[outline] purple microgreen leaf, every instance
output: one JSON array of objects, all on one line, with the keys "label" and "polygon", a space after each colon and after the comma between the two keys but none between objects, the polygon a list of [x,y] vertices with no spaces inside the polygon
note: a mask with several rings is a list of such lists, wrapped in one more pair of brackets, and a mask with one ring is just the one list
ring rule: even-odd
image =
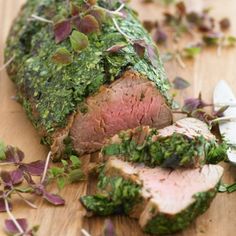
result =
[{"label": "purple microgreen leaf", "polygon": [[208,124],[210,124],[210,121],[214,119],[214,116],[213,116],[205,111],[206,110],[201,109],[197,109],[195,110],[191,113],[191,117],[198,119]]},{"label": "purple microgreen leaf", "polygon": [[230,25],[230,20],[227,18],[222,18],[224,19],[220,20],[219,24],[222,31],[225,31],[229,29],[231,24]]},{"label": "purple microgreen leaf", "polygon": [[177,75],[173,81],[173,86],[175,89],[180,90],[188,88],[190,85],[190,83],[184,79],[178,76]]},{"label": "purple microgreen leaf", "polygon": [[115,53],[120,52],[125,46],[126,48],[126,44],[116,44],[118,45],[114,45],[106,50],[107,52],[111,53]]},{"label": "purple microgreen leaf", "polygon": [[199,13],[193,11],[186,14],[186,20],[190,23],[196,26],[198,26],[201,22],[201,15],[200,17]]},{"label": "purple microgreen leaf", "polygon": [[100,27],[98,22],[94,16],[90,15],[87,15],[84,17],[76,23],[76,27],[78,30],[79,31],[87,35],[91,34],[92,33],[96,33],[100,31]]},{"label": "purple microgreen leaf", "polygon": [[37,160],[39,161],[35,161],[27,164],[21,164],[19,168],[22,170],[22,171],[27,172],[31,175],[36,176],[41,176],[43,174],[45,163],[45,161]]},{"label": "purple microgreen leaf", "polygon": [[1,190],[0,192],[0,214],[2,212],[6,212],[6,209],[4,200],[1,196],[3,194]]},{"label": "purple microgreen leaf", "polygon": [[175,5],[178,12],[181,17],[186,15],[186,7],[184,2],[182,1],[179,2]]},{"label": "purple microgreen leaf", "polygon": [[190,113],[197,109],[207,107],[205,106],[209,106],[210,105],[206,103],[202,100],[201,95],[200,93],[198,98],[191,98],[185,99],[184,104],[182,108],[182,111],[189,113]]},{"label": "purple microgreen leaf", "polygon": [[76,16],[79,15],[80,9],[78,6],[71,2],[70,3],[70,12],[72,16]]},{"label": "purple microgreen leaf", "polygon": [[4,184],[4,186],[11,187],[12,185],[12,181],[10,173],[6,171],[1,171],[0,173],[0,177],[2,181]]},{"label": "purple microgreen leaf", "polygon": [[10,173],[13,186],[14,185],[18,185],[18,184],[22,183],[23,179],[23,174],[21,170],[20,169],[16,169],[18,170],[15,170]]},{"label": "purple microgreen leaf", "polygon": [[167,35],[162,29],[158,28],[157,28],[154,33],[153,38],[154,42],[158,44],[162,44],[166,42],[168,37]]},{"label": "purple microgreen leaf", "polygon": [[147,47],[147,50],[148,58],[152,65],[156,68],[158,68],[158,63],[157,48],[153,45],[147,45],[146,49]]},{"label": "purple microgreen leaf", "polygon": [[104,236],[116,236],[116,234],[114,226],[111,220],[110,219],[106,219],[104,224],[103,235]]},{"label": "purple microgreen leaf", "polygon": [[151,32],[154,28],[158,26],[158,22],[156,23],[150,20],[144,20],[142,23],[145,29],[149,32]]},{"label": "purple microgreen leaf", "polygon": [[208,46],[214,46],[219,44],[220,39],[220,35],[216,33],[209,33],[205,35],[202,37],[203,42]]},{"label": "purple microgreen leaf", "polygon": [[165,12],[163,13],[164,17],[164,23],[168,25],[171,25],[173,23],[171,22],[176,22],[177,20],[175,16],[169,12]]},{"label": "purple microgreen leaf", "polygon": [[[13,220],[8,219],[6,220],[5,221],[5,229],[8,234],[13,235],[11,234],[16,234],[21,233],[13,221]],[[24,232],[25,233],[27,232],[28,224],[26,219],[22,218],[20,219],[16,219],[17,223],[19,224],[21,228]]]},{"label": "purple microgreen leaf", "polygon": [[228,106],[222,106],[220,109],[214,112],[213,111],[213,116],[215,116],[215,118],[222,117],[224,112],[230,107]]},{"label": "purple microgreen leaf", "polygon": [[89,44],[88,37],[84,34],[78,31],[76,31],[74,30],[71,35],[70,38],[71,45],[74,51],[79,52],[88,47]]},{"label": "purple microgreen leaf", "polygon": [[206,33],[208,32],[212,32],[212,30],[213,30],[215,26],[215,22],[213,18],[208,16],[209,15],[203,15],[200,22],[198,26],[199,31],[202,32]]},{"label": "purple microgreen leaf", "polygon": [[187,58],[195,58],[199,53],[200,55],[200,53],[202,49],[200,46],[188,46],[190,47],[185,47],[183,50],[183,56]]},{"label": "purple microgreen leaf", "polygon": [[24,178],[29,185],[32,186],[36,185],[36,184],[33,180],[31,176],[28,172],[24,172],[23,174]]},{"label": "purple microgreen leaf", "polygon": [[9,146],[7,146],[7,149],[5,155],[6,153],[6,157],[5,161],[14,163],[18,164],[18,163],[22,162],[22,161],[24,158],[24,153],[19,149],[15,147]]},{"label": "purple microgreen leaf", "polygon": [[58,63],[56,64],[68,65],[72,63],[73,61],[72,56],[69,51],[65,48],[58,48],[54,54],[53,53],[52,58],[53,62]]},{"label": "purple microgreen leaf", "polygon": [[59,22],[54,25],[54,31],[55,39],[56,43],[59,43],[63,41],[68,38],[72,30],[71,21],[69,20],[64,20]]},{"label": "purple microgreen leaf", "polygon": [[138,55],[140,57],[144,57],[145,52],[146,48],[146,42],[143,40],[134,40],[133,43],[133,47],[135,51]]},{"label": "purple microgreen leaf", "polygon": [[58,195],[49,193],[45,191],[44,190],[43,198],[45,199],[50,203],[56,206],[64,205],[65,204],[65,200]]},{"label": "purple microgreen leaf", "polygon": [[[6,212],[6,207],[5,202],[3,197],[2,199],[1,195],[4,193],[2,191],[2,194],[0,190],[0,214],[2,212]],[[10,211],[12,210],[12,205],[9,201],[8,203]]]},{"label": "purple microgreen leaf", "polygon": [[88,13],[95,18],[99,24],[101,26],[104,21],[105,23],[106,19],[106,12],[102,9],[93,9]]}]

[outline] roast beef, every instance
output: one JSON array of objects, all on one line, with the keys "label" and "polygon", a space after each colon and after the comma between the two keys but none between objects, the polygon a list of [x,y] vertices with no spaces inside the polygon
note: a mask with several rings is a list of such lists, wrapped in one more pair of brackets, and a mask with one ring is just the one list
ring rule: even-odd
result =
[{"label": "roast beef", "polygon": [[[72,5],[68,8],[68,1],[62,0],[28,0],[14,23],[7,41],[7,46],[5,52],[5,62],[14,57],[8,68],[8,73],[17,86],[19,99],[31,120],[42,136],[42,142],[51,146],[52,151],[57,157],[62,153],[70,154],[75,151],[80,154],[93,152],[101,148],[105,138],[112,136],[121,130],[135,127],[139,125],[147,125],[159,128],[169,125],[172,121],[172,115],[169,107],[172,101],[168,95],[169,85],[156,47],[148,34],[137,19],[136,15],[126,4],[120,13],[112,14],[113,11],[121,7],[121,0],[109,1],[98,0],[97,4],[93,5],[96,1],[74,1]],[[73,31],[83,33],[83,39],[88,38],[88,46],[78,51],[73,50],[78,46],[70,36]]]},{"label": "roast beef", "polygon": [[[113,157],[108,160],[100,176],[99,189],[98,193],[93,196],[86,196],[81,198],[81,201],[87,209],[95,214],[104,215],[110,214],[125,213],[132,217],[137,218],[141,227],[145,232],[158,235],[174,233],[185,228],[199,215],[205,212],[208,208],[217,191],[216,188],[220,180],[223,173],[223,167],[216,165],[205,165],[200,168],[183,168],[174,170],[166,169],[159,167],[153,168],[147,167],[142,164],[132,164]],[[129,191],[126,189],[129,182]],[[110,207],[109,211],[106,210]]]},{"label": "roast beef", "polygon": [[226,159],[227,157],[227,146],[225,143],[219,144],[218,143],[215,137],[209,130],[206,124],[199,120],[192,118],[186,118],[176,122],[176,123],[159,130],[145,126],[121,132],[110,139],[102,150],[102,159],[108,159],[114,155],[122,159],[127,161],[143,163],[151,167],[160,166],[174,169],[180,167],[199,167],[204,164],[215,164]]}]

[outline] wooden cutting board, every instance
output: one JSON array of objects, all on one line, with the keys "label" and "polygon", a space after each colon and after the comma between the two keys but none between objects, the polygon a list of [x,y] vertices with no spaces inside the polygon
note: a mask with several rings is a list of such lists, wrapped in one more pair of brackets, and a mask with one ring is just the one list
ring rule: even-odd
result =
[{"label": "wooden cutting board", "polygon": [[[40,226],[38,236],[76,236],[81,235],[81,229],[84,228],[93,236],[101,236],[104,220],[103,218],[96,218],[84,219],[83,216],[85,212],[79,202],[79,197],[87,192],[87,188],[91,190],[94,186],[85,182],[78,184],[70,185],[63,190],[61,194],[66,200],[66,207],[53,207],[38,199],[35,203],[38,207],[37,210],[31,209],[18,199],[14,199],[15,205],[13,213],[17,218],[24,217],[28,219],[31,226],[39,224]],[[217,56],[216,49],[205,50],[194,62],[188,61],[185,69],[181,69],[177,63],[173,62],[166,65],[167,74],[171,80],[177,75],[181,76],[187,79],[191,82],[191,87],[178,94],[177,98],[181,101],[188,96],[197,96],[201,90],[204,99],[211,102],[213,89],[218,80],[225,78],[232,86],[236,94],[236,49],[223,50],[220,56]],[[26,161],[31,161],[45,158],[49,149],[39,144],[40,138],[35,130],[27,118],[21,106],[14,101],[11,97],[15,95],[15,88],[12,82],[8,78],[6,72],[2,71],[0,74],[0,137],[5,143],[18,146],[26,153]],[[235,221],[236,217],[236,193],[230,194],[219,194],[211,205],[210,209],[186,230],[182,233],[176,235],[181,236],[234,236],[236,231]],[[25,0],[0,0],[0,65],[3,65],[3,54],[4,44],[11,24]],[[230,18],[232,23],[232,33],[236,35],[236,0],[194,0],[188,1],[190,8],[197,4],[200,8],[202,4],[213,7],[212,13],[218,19],[226,16]],[[136,221],[125,217],[112,217],[112,220],[117,230],[117,236],[138,236],[145,235],[141,231]],[[140,13],[140,19],[154,19],[160,16],[162,10],[158,4],[153,4],[143,5],[140,0],[134,0],[130,3]],[[234,182],[236,175],[236,169],[225,164],[224,182]],[[0,212],[0,236],[4,235],[3,227],[4,221],[8,216]],[[90,155],[83,158],[89,161]]]}]

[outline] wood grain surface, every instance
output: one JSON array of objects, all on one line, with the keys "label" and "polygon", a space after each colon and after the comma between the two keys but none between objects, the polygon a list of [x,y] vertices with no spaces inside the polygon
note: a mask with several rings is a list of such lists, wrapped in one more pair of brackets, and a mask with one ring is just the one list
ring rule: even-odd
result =
[{"label": "wood grain surface", "polygon": [[[95,184],[84,181],[84,182],[66,187],[60,194],[66,199],[66,207],[53,207],[40,200],[32,199],[38,207],[37,210],[31,209],[18,199],[14,199],[15,205],[13,213],[17,217],[26,217],[29,221],[30,225],[40,225],[38,236],[76,236],[81,235],[81,229],[84,228],[93,236],[98,236],[102,234],[104,218],[93,218],[87,219],[82,216],[86,213],[79,202],[79,197],[87,192],[91,192]],[[214,86],[220,79],[224,79],[229,82],[236,94],[236,49],[223,50],[220,56],[216,54],[216,49],[206,50],[193,61],[187,61],[185,69],[181,69],[177,63],[173,62],[166,65],[168,75],[171,81],[176,75],[182,76],[191,82],[191,87],[178,94],[177,98],[181,102],[185,97],[192,96],[197,96],[201,90],[204,99],[208,101],[212,101],[212,94]],[[18,146],[25,152],[27,161],[31,161],[45,158],[49,149],[39,144],[40,138],[35,130],[27,118],[21,106],[14,101],[11,97],[15,95],[15,88],[13,84],[9,79],[5,71],[0,71],[0,139],[6,143]],[[197,219],[188,229],[176,235],[180,236],[232,236],[236,235],[236,193],[230,194],[218,194],[208,211]],[[4,44],[12,22],[25,0],[0,0],[0,65],[3,65],[3,54]],[[213,6],[212,14],[218,19],[225,16],[230,17],[232,24],[231,33],[236,35],[236,0],[187,0],[189,7]],[[116,228],[118,236],[138,236],[145,235],[141,231],[136,221],[125,217],[111,217]],[[131,5],[140,13],[140,19],[153,19],[160,18],[162,9],[159,4],[151,4],[143,5],[140,0],[132,0]],[[225,164],[224,182],[234,182],[236,175],[236,169]],[[0,213],[0,236],[5,235],[3,229],[4,220],[8,215]],[[90,155],[82,158],[89,161]]]}]

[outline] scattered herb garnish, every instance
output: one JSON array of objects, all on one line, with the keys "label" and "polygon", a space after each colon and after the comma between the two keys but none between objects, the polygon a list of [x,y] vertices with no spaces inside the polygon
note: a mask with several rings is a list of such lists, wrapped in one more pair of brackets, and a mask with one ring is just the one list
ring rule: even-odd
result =
[{"label": "scattered herb garnish", "polygon": [[[38,208],[35,204],[31,202],[24,197],[25,193],[41,197],[50,203],[56,206],[60,206],[66,204],[63,198],[57,194],[54,194],[47,191],[46,185],[55,178],[60,188],[64,187],[66,178],[68,184],[69,183],[80,181],[83,175],[82,175],[80,160],[75,156],[71,156],[69,161],[65,160],[62,160],[63,168],[56,167],[52,167],[48,170],[51,151],[47,157],[46,162],[41,160],[28,163],[24,163],[24,153],[18,148],[10,146],[5,146],[1,141],[0,146],[0,151],[1,157],[0,162],[0,166],[10,166],[12,167],[10,171],[0,170],[0,212],[7,212],[10,217],[10,220],[6,220],[5,224],[6,232],[10,235],[30,235],[34,236],[37,231],[38,227],[34,227],[29,230],[26,219],[15,219],[14,215],[11,212],[13,205],[12,195],[17,195],[26,204],[33,208]],[[39,182],[37,182],[31,177],[36,176],[41,177]],[[58,174],[60,171],[60,177]]]},{"label": "scattered herb garnish", "polygon": [[68,65],[72,63],[73,61],[71,53],[65,48],[59,48],[59,50],[58,48],[54,54],[53,54],[52,58],[53,62],[58,63],[56,64]]},{"label": "scattered herb garnish", "polygon": [[114,226],[111,220],[110,219],[106,219],[104,224],[103,235],[104,236],[116,236],[116,234]]},{"label": "scattered herb garnish", "polygon": [[[39,226],[35,226],[30,229],[28,227],[28,223],[26,219],[24,218],[19,218],[21,219],[9,220],[5,220],[5,231],[8,235],[13,236],[21,235],[24,236],[36,236],[36,234],[39,228]],[[18,224],[18,226],[15,225]]]},{"label": "scattered herb garnish", "polygon": [[231,193],[236,191],[236,183],[230,184],[221,183],[218,188],[218,192],[222,192],[220,193],[226,192]]},{"label": "scattered herb garnish", "polygon": [[76,156],[72,156],[74,155],[70,156],[69,160],[61,160],[63,167],[53,167],[48,170],[48,179],[50,182],[55,180],[59,189],[60,189],[64,188],[65,184],[73,183],[76,182],[80,181],[84,179],[84,177],[83,173],[81,169],[81,164],[80,159]]},{"label": "scattered herb garnish", "polygon": [[[171,52],[172,56],[167,58],[170,60],[176,59],[180,66],[184,68],[184,63],[181,58],[189,58],[193,59],[206,47],[210,46],[214,46],[222,48],[235,45],[235,37],[227,34],[226,32],[230,27],[230,21],[228,18],[224,18],[218,22],[220,27],[216,28],[216,20],[210,14],[210,9],[203,9],[202,12],[188,11],[184,2],[179,0],[175,5],[175,12],[172,12],[167,9],[164,13],[164,21],[144,21],[143,24],[146,29],[153,34],[153,40],[159,45],[165,43],[166,48],[168,41],[172,40],[174,44],[178,44],[183,35],[188,34],[195,38],[199,40],[197,35],[198,31],[202,35],[199,43],[195,46],[186,47],[180,48]],[[172,3],[175,1],[168,1],[168,3]],[[143,1],[146,2],[155,2],[153,1]]]},{"label": "scattered herb garnish", "polygon": [[180,90],[188,88],[190,85],[190,83],[184,79],[178,76],[176,77],[175,78],[172,83],[173,83],[173,87],[178,90]]}]

